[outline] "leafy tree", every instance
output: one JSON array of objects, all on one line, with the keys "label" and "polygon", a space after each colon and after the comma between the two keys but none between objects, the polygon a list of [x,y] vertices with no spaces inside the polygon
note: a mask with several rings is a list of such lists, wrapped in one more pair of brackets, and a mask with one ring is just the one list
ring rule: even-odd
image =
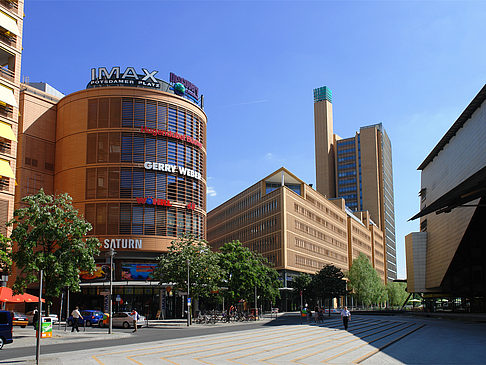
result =
[{"label": "leafy tree", "polygon": [[306,273],[300,273],[298,276],[294,277],[291,283],[291,285],[294,290],[301,298],[301,307],[303,306],[303,302],[304,296],[305,295],[309,292],[312,279],[311,275],[310,275]]},{"label": "leafy tree", "polygon": [[388,282],[386,286],[386,289],[388,297],[389,302],[391,306],[399,306],[403,304],[409,294],[406,291],[406,283],[402,282]]},{"label": "leafy tree", "polygon": [[72,199],[68,194],[48,195],[41,189],[36,195],[27,196],[22,199],[23,207],[15,210],[12,220],[8,222],[6,226],[13,226],[11,240],[16,244],[12,256],[13,261],[20,272],[15,281],[13,288],[16,293],[23,293],[26,287],[39,280],[39,272],[43,269],[45,294],[48,299],[59,296],[61,290],[67,286],[73,291],[79,291],[79,270],[93,272],[95,265],[93,256],[98,254],[100,244],[98,238],[86,238],[86,234],[92,229],[91,224],[83,219],[72,205]]},{"label": "leafy tree", "polygon": [[234,241],[225,244],[220,248],[219,261],[221,267],[226,274],[226,280],[221,284],[228,288],[225,294],[230,302],[235,302],[240,299],[253,299],[255,287],[262,296],[273,302],[279,295],[279,289],[280,284],[277,271],[269,266],[268,261],[262,256],[245,247],[238,241]]},{"label": "leafy tree", "polygon": [[375,269],[372,266],[367,256],[362,253],[360,253],[358,257],[354,260],[348,273],[348,286],[355,296],[358,302],[360,302],[368,306],[374,303],[378,303],[382,300],[384,293],[383,284]]},{"label": "leafy tree", "polygon": [[[327,264],[329,265],[324,266],[320,271],[313,276],[311,285],[317,297],[324,299],[328,299],[329,307],[330,308],[332,299],[347,294],[346,286],[346,282],[344,279],[344,273],[338,268],[333,265]],[[330,315],[330,309],[329,311],[329,317]]]},{"label": "leafy tree", "polygon": [[190,296],[196,299],[209,296],[211,292],[218,289],[222,276],[223,272],[218,264],[218,256],[213,252],[205,241],[197,239],[191,235],[184,235],[173,241],[172,241],[167,253],[159,257],[158,265],[152,276],[164,283],[172,283],[177,290],[187,291],[188,266],[189,266]]},{"label": "leafy tree", "polygon": [[9,269],[12,264],[11,249],[11,239],[1,234],[0,235],[0,271],[8,272]]}]

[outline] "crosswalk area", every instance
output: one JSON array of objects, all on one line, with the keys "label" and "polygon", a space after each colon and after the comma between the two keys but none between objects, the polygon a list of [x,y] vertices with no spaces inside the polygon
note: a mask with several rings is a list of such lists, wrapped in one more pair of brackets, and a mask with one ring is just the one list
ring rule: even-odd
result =
[{"label": "crosswalk area", "polygon": [[326,319],[323,324],[279,325],[266,326],[256,329],[221,334],[170,340],[135,346],[118,350],[113,348],[94,354],[91,360],[98,364],[182,364],[316,364],[320,363],[341,364],[355,364],[371,362],[373,356],[389,346],[397,343],[407,336],[421,329],[425,325],[412,321],[388,319],[376,319],[370,316],[353,318],[347,332],[343,327],[339,318]]}]

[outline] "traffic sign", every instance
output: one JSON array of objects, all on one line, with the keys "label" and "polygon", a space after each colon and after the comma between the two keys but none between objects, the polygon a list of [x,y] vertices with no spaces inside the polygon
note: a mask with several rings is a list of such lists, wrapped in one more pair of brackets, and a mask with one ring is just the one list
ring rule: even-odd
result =
[{"label": "traffic sign", "polygon": [[191,306],[191,298],[189,298],[191,297],[187,298],[187,302],[188,306]]}]

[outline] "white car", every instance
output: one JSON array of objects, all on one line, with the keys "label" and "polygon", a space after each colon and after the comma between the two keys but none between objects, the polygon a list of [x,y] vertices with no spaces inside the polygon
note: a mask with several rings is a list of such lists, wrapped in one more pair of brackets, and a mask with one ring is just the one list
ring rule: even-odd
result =
[{"label": "white car", "polygon": [[[116,312],[115,314],[114,312],[112,319],[112,323],[114,327],[119,327],[128,328],[133,327],[133,318],[130,312]],[[139,314],[139,319],[137,322],[137,327],[141,327],[145,325],[146,325],[146,320],[144,316],[140,315]]]},{"label": "white car", "polygon": [[[28,319],[30,325],[31,324],[33,323],[33,315],[34,317],[33,311],[30,311],[25,314]],[[52,323],[54,323],[58,322],[58,315],[56,314],[51,314],[48,316],[52,319]],[[44,312],[43,315],[44,318],[46,316]]]}]

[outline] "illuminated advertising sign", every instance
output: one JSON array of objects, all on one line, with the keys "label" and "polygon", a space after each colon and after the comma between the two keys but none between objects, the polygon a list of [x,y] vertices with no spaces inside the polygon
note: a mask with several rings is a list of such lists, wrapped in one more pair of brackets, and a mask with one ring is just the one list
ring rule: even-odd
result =
[{"label": "illuminated advertising sign", "polygon": [[153,162],[144,162],[144,168],[148,170],[161,171],[173,173],[178,173],[181,175],[192,177],[196,179],[201,180],[201,173],[184,167],[170,164],[159,163]]},{"label": "illuminated advertising sign", "polygon": [[109,280],[110,270],[110,266],[107,264],[96,264],[94,272],[92,274],[87,271],[80,271],[79,276],[80,280],[83,282],[98,282],[107,281]]},{"label": "illuminated advertising sign", "polygon": [[159,71],[152,71],[150,72],[146,69],[142,68],[143,74],[137,74],[134,67],[127,67],[123,73],[121,73],[120,67],[113,67],[109,73],[106,67],[99,67],[98,70],[94,68],[91,69],[91,80],[87,87],[106,86],[121,86],[142,87],[159,89],[161,86],[160,81],[154,77]]},{"label": "illuminated advertising sign", "polygon": [[192,144],[197,146],[198,147],[202,148],[202,144],[200,142],[193,138],[189,136],[176,133],[170,131],[154,129],[143,127],[141,127],[141,133],[146,133],[155,136],[159,135],[160,136],[165,136],[180,140],[185,141]]},{"label": "illuminated advertising sign", "polygon": [[106,249],[112,248],[117,249],[142,249],[142,239],[134,239],[116,238],[109,239],[104,239],[103,243],[103,247]]},{"label": "illuminated advertising sign", "polygon": [[170,75],[170,82],[176,84],[181,84],[185,87],[184,88],[176,87],[176,85],[174,85],[174,90],[175,88],[176,93],[180,93],[182,94],[186,93],[192,96],[197,100],[199,97],[199,91],[198,87],[193,84],[189,81],[171,72]]},{"label": "illuminated advertising sign", "polygon": [[121,267],[121,276],[122,280],[139,280],[144,281],[149,280],[153,280],[152,274],[157,266],[156,264],[139,264],[123,263]]},{"label": "illuminated advertising sign", "polygon": [[159,199],[151,197],[144,197],[146,198],[137,197],[136,199],[139,204],[155,205],[171,207],[172,205],[170,201],[162,199]]}]

